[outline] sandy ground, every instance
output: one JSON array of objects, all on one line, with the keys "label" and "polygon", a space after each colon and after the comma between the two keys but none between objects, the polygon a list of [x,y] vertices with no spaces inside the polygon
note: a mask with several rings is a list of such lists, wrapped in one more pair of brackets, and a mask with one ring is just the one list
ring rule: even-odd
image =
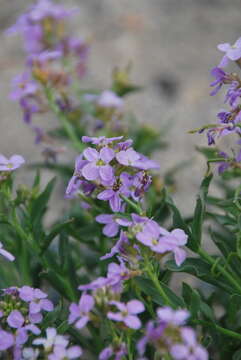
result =
[{"label": "sandy ground", "polygon": [[[148,122],[159,128],[168,122],[171,124],[168,139],[170,143],[169,149],[158,156],[163,172],[183,160],[193,160],[193,165],[178,174],[178,193],[176,199],[180,207],[187,213],[194,202],[200,177],[204,172],[204,159],[194,151],[194,145],[203,145],[207,142],[203,136],[186,134],[188,130],[214,120],[216,111],[222,106],[222,97],[209,98],[210,69],[219,62],[220,54],[216,49],[216,45],[221,42],[234,42],[241,34],[240,12],[241,8],[240,0],[93,0],[83,0],[75,1],[65,0],[66,5],[76,4],[80,9],[72,23],[73,29],[80,35],[91,39],[92,45],[88,75],[83,81],[83,86],[93,86],[104,87],[109,85],[110,74],[114,66],[125,66],[130,60],[134,63],[132,75],[134,82],[144,86],[144,91],[129,98],[126,106],[135,112],[141,122]],[[8,98],[11,78],[22,70],[24,59],[19,38],[6,38],[3,33],[5,28],[11,25],[19,13],[31,2],[27,0],[0,0],[0,71],[1,75],[0,88],[0,152],[9,155],[16,153],[22,154],[29,163],[40,158],[39,149],[34,146],[32,135],[21,121],[21,115],[17,104],[12,104]],[[31,176],[28,172],[21,172],[21,179],[28,181]]]}]

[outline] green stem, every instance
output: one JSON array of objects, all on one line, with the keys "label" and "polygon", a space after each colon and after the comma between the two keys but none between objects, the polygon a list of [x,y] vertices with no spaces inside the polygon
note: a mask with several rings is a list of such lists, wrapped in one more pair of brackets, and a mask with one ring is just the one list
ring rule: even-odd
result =
[{"label": "green stem", "polygon": [[145,215],[144,214],[143,211],[140,206],[135,203],[131,200],[123,195],[121,195],[121,198],[129,205],[141,216]]},{"label": "green stem", "polygon": [[145,261],[146,269],[145,269],[149,277],[152,281],[155,286],[163,299],[166,306],[167,305],[173,307],[174,307],[171,300],[169,299],[168,295],[167,295],[162,287],[160,282],[156,274],[153,270],[150,263],[149,262],[147,258],[147,256],[145,256]]},{"label": "green stem", "polygon": [[214,323],[209,322],[205,321],[193,321],[193,323],[206,326],[211,327],[215,329],[221,333],[229,337],[235,338],[241,340],[241,334],[238,333],[228,329],[222,327]]},{"label": "green stem", "polygon": [[234,279],[230,273],[224,269],[221,265],[217,263],[215,259],[214,259],[204,250],[200,248],[198,251],[198,254],[210,264],[215,266],[230,283],[238,292],[240,295],[241,293],[241,287],[238,282]]},{"label": "green stem", "polygon": [[83,146],[78,137],[77,137],[73,127],[66,118],[65,114],[60,110],[55,101],[55,98],[52,89],[48,87],[44,87],[44,89],[49,105],[51,109],[56,115],[60,121],[67,135],[70,139],[72,143],[73,148],[78,151],[83,151]]}]

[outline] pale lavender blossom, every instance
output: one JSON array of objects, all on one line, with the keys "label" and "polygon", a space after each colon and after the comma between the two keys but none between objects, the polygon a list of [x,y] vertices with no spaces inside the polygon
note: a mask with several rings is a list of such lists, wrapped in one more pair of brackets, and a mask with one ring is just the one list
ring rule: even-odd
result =
[{"label": "pale lavender blossom", "polygon": [[119,240],[116,243],[111,249],[109,253],[106,254],[99,259],[104,260],[105,260],[110,258],[117,254],[118,254],[122,257],[127,257],[128,254],[127,253],[125,249],[125,248],[129,243],[128,237],[126,235],[124,231],[121,231]]},{"label": "pale lavender blossom", "polygon": [[14,78],[12,82],[13,91],[11,92],[10,97],[12,100],[16,100],[18,101],[23,98],[26,97],[35,95],[37,90],[38,90],[38,86],[36,82],[32,80],[31,76],[29,72],[25,72],[15,77]]},{"label": "pale lavender blossom", "polygon": [[0,241],[0,254],[6,258],[6,259],[10,261],[14,261],[15,259],[15,257],[9,252],[4,249],[3,250],[3,245]]},{"label": "pale lavender blossom", "polygon": [[122,98],[116,95],[113,91],[107,90],[105,90],[97,97],[96,102],[99,106],[107,108],[115,108],[119,109],[123,107],[124,102]]},{"label": "pale lavender blossom", "polygon": [[20,311],[16,310],[14,310],[13,309],[7,318],[7,322],[10,327],[15,328],[17,329],[22,327],[25,321],[24,317],[23,316]]},{"label": "pale lavender blossom", "polygon": [[107,201],[109,201],[109,204],[113,212],[120,212],[122,208],[123,200],[120,195],[124,195],[125,197],[129,197],[131,194],[131,187],[133,183],[132,175],[131,177],[127,172],[122,172],[119,178],[115,178],[113,185],[104,190],[97,195],[97,199]]},{"label": "pale lavender blossom", "polygon": [[67,186],[66,191],[65,193],[67,197],[70,197],[74,195],[79,189],[82,183],[81,176],[82,176],[81,172],[82,168],[89,162],[87,160],[83,160],[83,158],[82,154],[78,156],[75,161],[75,168],[74,173]]},{"label": "pale lavender blossom", "polygon": [[123,136],[108,138],[104,136],[96,137],[83,136],[82,139],[83,142],[86,143],[92,143],[94,145],[102,146],[106,146],[111,144],[115,141],[121,140],[123,137]]},{"label": "pale lavender blossom", "polygon": [[120,360],[124,357],[123,356],[127,355],[127,348],[125,344],[123,343],[119,344],[121,345],[115,346],[111,345],[102,350],[100,354],[98,359],[101,360],[107,360],[113,356],[114,356],[114,360]]},{"label": "pale lavender blossom", "polygon": [[49,352],[55,345],[62,346],[65,348],[68,344],[69,342],[66,337],[57,334],[57,332],[55,328],[47,328],[46,331],[46,338],[38,338],[34,340],[32,344],[38,346],[38,345],[42,345],[43,346],[45,351]]},{"label": "pale lavender blossom", "polygon": [[179,229],[175,229],[169,232],[165,229],[161,227],[153,220],[150,219],[142,226],[141,231],[136,232],[136,237],[138,241],[147,246],[153,251],[158,253],[162,253],[171,252],[174,254],[176,265],[180,266],[186,257],[186,252],[181,247],[187,243],[187,236],[183,230]]},{"label": "pale lavender blossom", "polygon": [[0,329],[0,351],[4,351],[10,348],[14,345],[14,336],[9,332],[3,331],[5,330]]},{"label": "pale lavender blossom", "polygon": [[39,356],[39,352],[40,353],[38,349],[34,349],[30,347],[27,347],[22,350],[22,356],[24,360],[37,360]]},{"label": "pale lavender blossom", "polygon": [[51,360],[64,360],[75,359],[79,358],[82,354],[82,350],[80,346],[71,346],[68,348],[62,345],[55,345],[52,353],[48,355],[48,359]]},{"label": "pale lavender blossom", "polygon": [[83,294],[80,299],[78,304],[72,303],[69,308],[70,314],[68,320],[69,324],[73,324],[74,322],[75,327],[79,329],[83,328],[87,324],[90,319],[89,314],[92,309],[93,309],[94,305],[94,299],[91,295]]},{"label": "pale lavender blossom", "polygon": [[7,172],[15,170],[25,163],[25,162],[24,158],[20,155],[12,155],[8,160],[4,155],[0,154],[0,171],[5,171]]},{"label": "pale lavender blossom", "polygon": [[152,169],[158,169],[159,165],[154,161],[149,159],[143,155],[138,153],[132,148],[128,148],[127,150],[122,150],[116,154],[116,158],[118,162],[122,165],[134,167],[145,170]]},{"label": "pale lavender blossom", "polygon": [[236,61],[241,57],[241,38],[240,38],[232,45],[231,45],[228,43],[223,43],[218,45],[218,49],[221,51],[225,53],[225,54],[220,63],[218,67],[224,67],[228,65],[229,60]]},{"label": "pale lavender blossom", "polygon": [[49,312],[53,310],[53,303],[49,300],[47,298],[47,294],[42,291],[39,289],[35,289],[28,286],[23,286],[23,287],[19,289],[19,295],[20,299],[29,303],[29,311],[31,316],[37,315],[38,314],[43,310]]},{"label": "pale lavender blossom", "polygon": [[157,314],[160,321],[169,325],[178,326],[185,324],[186,321],[190,315],[188,311],[184,309],[176,310],[171,309],[173,308],[167,307],[157,308]]},{"label": "pale lavender blossom", "polygon": [[226,80],[228,80],[228,74],[220,68],[218,67],[216,67],[211,70],[211,75],[216,78],[215,79],[210,85],[211,87],[215,87],[210,94],[212,96],[216,95],[218,91],[219,91]]},{"label": "pale lavender blossom", "polygon": [[114,176],[113,168],[108,164],[113,160],[115,156],[115,152],[111,148],[107,147],[103,147],[99,152],[95,149],[90,147],[84,150],[83,155],[88,162],[81,170],[82,176],[87,180],[100,180],[104,184],[113,182]]},{"label": "pale lavender blossom", "polygon": [[196,335],[193,329],[188,327],[185,327],[181,329],[181,335],[183,342],[184,343],[177,343],[171,346],[170,350],[170,354],[171,354],[174,360],[208,360],[208,354],[205,348],[198,343],[196,337]]},{"label": "pale lavender blossom", "polygon": [[134,329],[139,329],[141,326],[141,322],[137,316],[135,315],[141,313],[145,310],[143,303],[138,300],[131,300],[125,304],[117,301],[112,301],[108,304],[116,306],[119,311],[119,312],[115,313],[113,312],[109,312],[107,313],[107,317],[113,321],[122,322],[128,327]]},{"label": "pale lavender blossom", "polygon": [[105,224],[105,226],[103,229],[103,234],[107,236],[108,237],[113,237],[117,235],[119,231],[120,226],[129,226],[131,225],[131,221],[129,221],[129,220],[115,215],[107,214],[101,214],[96,217],[96,220],[98,223]]}]

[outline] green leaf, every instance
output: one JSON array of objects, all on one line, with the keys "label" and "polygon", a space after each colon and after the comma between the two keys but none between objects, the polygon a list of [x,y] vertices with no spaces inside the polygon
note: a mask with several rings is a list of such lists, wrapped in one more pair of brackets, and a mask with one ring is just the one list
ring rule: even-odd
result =
[{"label": "green leaf", "polygon": [[30,215],[33,228],[37,230],[38,226],[40,226],[44,214],[47,208],[47,205],[54,187],[57,178],[53,178],[47,185],[43,192],[33,201]]},{"label": "green leaf", "polygon": [[[165,303],[155,287],[152,282],[152,281],[143,277],[136,277],[134,280],[143,292],[148,296],[150,296],[152,301],[161,306],[165,306]],[[163,289],[169,298],[176,307],[185,307],[185,303],[184,303],[183,299],[174,294],[165,284],[160,281],[160,283]]]},{"label": "green leaf", "polygon": [[240,349],[236,351],[232,357],[232,360],[241,360],[241,349]]},{"label": "green leaf", "polygon": [[199,294],[195,289],[191,288],[188,284],[184,283],[183,282],[182,295],[189,311],[194,318],[198,316],[198,313],[200,310],[201,299]]},{"label": "green leaf", "polygon": [[207,196],[210,183],[212,178],[212,174],[211,173],[208,177],[204,178],[201,185],[200,192],[196,204],[193,221],[191,226],[192,232],[192,247],[195,252],[196,249],[197,251],[200,246],[202,234],[202,230],[205,213],[206,203]]},{"label": "green leaf", "polygon": [[233,294],[234,290],[233,289],[226,281],[220,273],[215,273],[210,264],[198,258],[189,258],[185,260],[185,261],[181,266],[177,266],[175,262],[173,260],[169,261],[167,261],[166,266],[170,271],[177,272],[182,272],[190,274],[206,282],[216,286],[220,288],[229,293]]},{"label": "green leaf", "polygon": [[52,241],[58,235],[64,230],[65,230],[68,228],[69,224],[73,222],[75,220],[73,219],[69,219],[65,221],[65,222],[54,225],[50,232],[45,238],[42,244],[41,245],[41,254],[43,254],[47,249],[50,245]]}]

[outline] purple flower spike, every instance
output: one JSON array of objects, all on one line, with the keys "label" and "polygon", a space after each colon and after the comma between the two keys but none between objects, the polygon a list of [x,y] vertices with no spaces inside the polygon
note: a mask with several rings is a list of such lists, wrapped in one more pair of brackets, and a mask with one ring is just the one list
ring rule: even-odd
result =
[{"label": "purple flower spike", "polygon": [[3,250],[3,245],[0,241],[0,254],[10,261],[14,261],[15,259],[15,257],[10,253],[4,249]]},{"label": "purple flower spike", "polygon": [[116,158],[117,160],[121,165],[130,166],[145,170],[152,169],[158,169],[159,165],[154,161],[150,160],[146,157],[145,156],[138,153],[132,148],[128,148],[127,150],[122,150],[118,153],[116,154]]},{"label": "purple flower spike", "polygon": [[92,309],[94,306],[94,299],[93,297],[89,295],[83,294],[81,297],[78,305],[74,303],[71,304],[69,309],[70,311],[69,319],[68,320],[69,324],[71,324],[75,323],[75,327],[79,329],[83,328],[88,323],[89,319],[89,313]]},{"label": "purple flower spike", "polygon": [[3,155],[0,154],[0,171],[8,171],[6,172],[12,171],[18,168],[25,163],[25,161],[23,157],[19,155],[12,155],[9,160]]},{"label": "purple flower spike", "polygon": [[120,312],[116,313],[112,312],[108,312],[107,317],[112,320],[120,322],[124,322],[125,325],[130,328],[134,329],[138,329],[141,327],[141,323],[139,319],[136,315],[137,314],[142,313],[145,309],[143,303],[138,300],[132,300],[125,304],[120,302],[114,301],[112,301],[108,304],[113,305],[115,305]]}]

